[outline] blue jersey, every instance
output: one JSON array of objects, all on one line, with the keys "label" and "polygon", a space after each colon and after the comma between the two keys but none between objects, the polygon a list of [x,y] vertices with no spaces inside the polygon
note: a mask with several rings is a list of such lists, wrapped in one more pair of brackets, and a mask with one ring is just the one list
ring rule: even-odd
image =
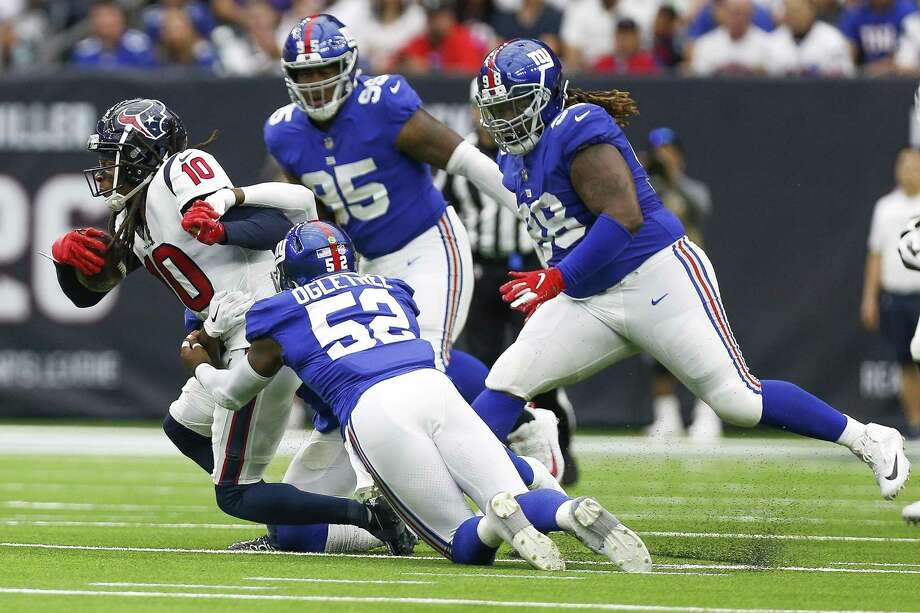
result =
[{"label": "blue jersey", "polygon": [[881,12],[876,12],[866,3],[846,11],[840,20],[839,29],[857,46],[864,62],[870,62],[892,56],[897,48],[899,38],[903,31],[903,20],[911,14],[917,12],[917,3],[910,0],[895,0],[890,8]]},{"label": "blue jersey", "polygon": [[336,223],[344,228],[361,254],[371,259],[397,251],[435,224],[447,208],[443,196],[433,183],[429,166],[411,159],[396,148],[396,138],[406,122],[422,105],[419,97],[404,78],[398,75],[382,75],[374,78],[359,77],[352,93],[339,110],[327,131],[321,130],[293,103],[278,110],[268,119],[264,129],[264,138],[268,150],[286,172],[300,179],[335,216]]},{"label": "blue jersey", "polygon": [[677,217],[664,207],[625,135],[610,115],[599,106],[585,103],[574,105],[561,112],[546,128],[535,148],[524,156],[501,154],[498,159],[505,187],[516,194],[519,214],[523,218],[544,262],[554,267],[580,242],[597,218],[583,203],[570,181],[570,166],[577,152],[587,146],[600,143],[609,143],[618,149],[631,171],[644,223],[627,248],[611,263],[590,277],[578,292],[566,291],[575,298],[582,298],[602,292],[617,283],[655,253],[683,236],[685,230]]},{"label": "blue jersey", "polygon": [[435,368],[433,349],[427,341],[421,340],[417,320],[418,310],[412,297],[413,290],[402,281],[378,276],[347,272],[323,276],[306,285],[257,302],[246,315],[247,338],[251,343],[261,338],[271,338],[281,346],[283,363],[293,369],[323,403],[330,406],[342,429],[346,424],[362,393],[378,382],[418,369]]}]

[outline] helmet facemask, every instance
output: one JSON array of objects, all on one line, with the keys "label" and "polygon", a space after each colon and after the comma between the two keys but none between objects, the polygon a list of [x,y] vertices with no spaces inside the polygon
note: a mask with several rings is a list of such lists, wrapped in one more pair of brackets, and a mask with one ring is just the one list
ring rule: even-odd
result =
[{"label": "helmet facemask", "polygon": [[524,155],[533,149],[540,140],[545,126],[541,113],[551,99],[550,89],[538,84],[518,84],[513,86],[506,92],[501,86],[488,90],[482,90],[474,97],[481,114],[481,126],[487,131],[502,150],[513,155]]},{"label": "helmet facemask", "polygon": [[[282,62],[285,83],[292,102],[312,119],[319,121],[326,121],[332,118],[353,91],[357,59],[357,51],[348,51],[340,56],[323,61],[312,61]],[[338,71],[334,76],[310,83],[298,83],[296,77],[297,71],[338,65]]]},{"label": "helmet facemask", "polygon": [[[82,170],[93,197],[104,197],[107,206],[112,212],[117,213],[123,210],[131,198],[150,182],[158,167],[151,167],[139,161],[144,159],[144,152],[135,143],[129,143],[132,128],[128,125],[117,143],[101,142],[98,134],[91,135],[86,149],[99,153],[100,164],[94,167]],[[125,195],[118,191],[122,185],[133,186]]]}]

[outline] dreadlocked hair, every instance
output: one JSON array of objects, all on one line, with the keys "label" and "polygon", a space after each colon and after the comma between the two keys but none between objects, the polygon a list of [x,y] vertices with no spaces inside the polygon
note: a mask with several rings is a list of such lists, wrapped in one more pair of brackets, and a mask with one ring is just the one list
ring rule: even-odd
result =
[{"label": "dreadlocked hair", "polygon": [[192,148],[197,149],[203,149],[207,147],[216,142],[220,134],[220,129],[214,129],[210,134],[207,139],[203,141],[192,146]]},{"label": "dreadlocked hair", "polygon": [[589,103],[597,105],[606,110],[608,114],[612,116],[620,127],[625,127],[628,123],[627,118],[639,114],[639,109],[629,92],[617,90],[603,91],[596,90],[588,91],[577,88],[571,88],[567,90],[566,107],[581,103]]},{"label": "dreadlocked hair", "polygon": [[113,212],[109,215],[108,226],[108,232],[112,239],[109,250],[116,261],[125,262],[133,253],[133,246],[138,229],[144,227],[144,204],[146,193],[146,188],[139,193],[134,195],[124,209],[124,217],[119,225],[118,221],[119,213]]}]

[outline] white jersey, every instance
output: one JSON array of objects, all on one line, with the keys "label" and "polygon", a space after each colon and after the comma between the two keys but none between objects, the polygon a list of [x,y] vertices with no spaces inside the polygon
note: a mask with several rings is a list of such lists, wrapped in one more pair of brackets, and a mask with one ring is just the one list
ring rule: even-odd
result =
[{"label": "white jersey", "polygon": [[[204,320],[213,294],[222,290],[239,290],[251,293],[256,300],[273,295],[274,289],[270,274],[275,263],[271,251],[258,251],[230,245],[205,245],[185,231],[181,224],[183,207],[198,198],[202,198],[220,189],[234,187],[229,178],[212,154],[196,149],[188,149],[168,158],[154,176],[147,190],[145,217],[146,235],[135,237],[134,252],[148,270],[169,286],[184,305]],[[228,332],[222,340],[229,350],[247,347],[244,325]]]}]

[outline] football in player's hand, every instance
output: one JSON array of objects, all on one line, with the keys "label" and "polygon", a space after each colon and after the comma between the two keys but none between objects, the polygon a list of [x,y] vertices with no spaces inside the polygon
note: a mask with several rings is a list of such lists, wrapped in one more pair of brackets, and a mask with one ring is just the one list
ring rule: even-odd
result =
[{"label": "football in player's hand", "polygon": [[[80,283],[92,291],[101,292],[107,292],[114,288],[121,281],[126,277],[126,267],[122,260],[114,257],[114,250],[109,249],[103,254],[104,262],[102,269],[99,273],[92,275],[86,275],[79,270],[75,269],[76,276]],[[111,245],[112,239],[107,233],[97,239],[101,241],[108,247]]]}]

